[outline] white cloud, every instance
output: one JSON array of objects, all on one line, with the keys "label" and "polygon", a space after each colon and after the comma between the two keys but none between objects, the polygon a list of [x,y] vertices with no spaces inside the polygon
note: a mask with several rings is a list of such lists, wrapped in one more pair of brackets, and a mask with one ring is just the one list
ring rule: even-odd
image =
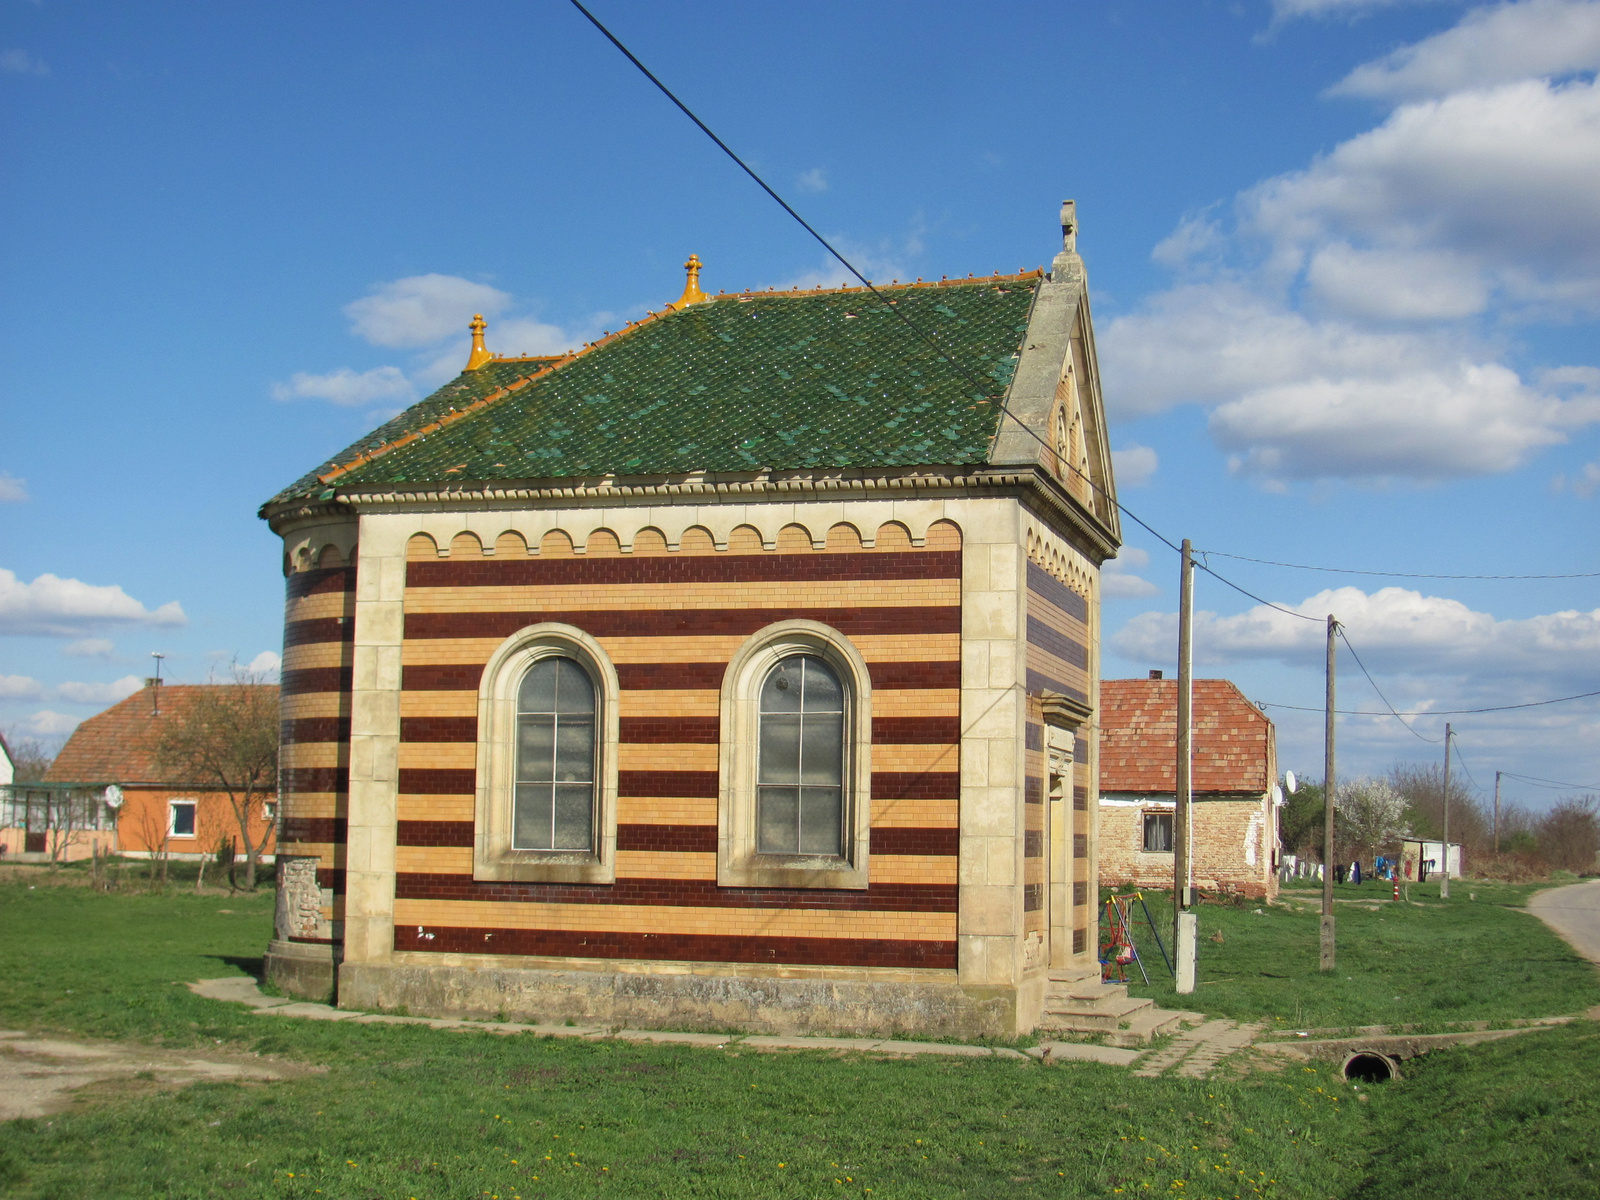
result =
[{"label": "white cloud", "polygon": [[51,70],[48,65],[32,56],[28,51],[21,49],[8,49],[0,53],[0,73],[41,76],[49,75]]},{"label": "white cloud", "polygon": [[30,677],[19,675],[0,675],[0,700],[27,700],[43,698],[44,686]]},{"label": "white cloud", "polygon": [[1467,88],[1479,88],[1524,78],[1557,76],[1600,68],[1600,5],[1589,0],[1525,0],[1521,3],[1479,8],[1467,14],[1455,27],[1356,68],[1330,90],[1328,94],[1398,99],[1439,96]]},{"label": "white cloud", "polygon": [[176,600],[150,611],[116,585],[98,586],[49,574],[40,575],[30,583],[22,583],[11,570],[0,568],[0,635],[27,635],[81,638],[98,626],[124,624],[151,626],[179,626],[187,624],[187,618]]},{"label": "white cloud", "polygon": [[1157,452],[1152,448],[1135,444],[1131,444],[1112,453],[1115,481],[1119,487],[1138,487],[1148,482],[1158,469],[1159,462]]},{"label": "white cloud", "polygon": [[111,640],[102,638],[83,638],[69,643],[62,648],[62,653],[71,657],[86,658],[109,658],[114,650],[114,644]]},{"label": "white cloud", "polygon": [[269,681],[276,681],[279,675],[281,667],[281,657],[278,653],[271,651],[262,651],[247,665],[246,670],[254,675],[260,676]]},{"label": "white cloud", "polygon": [[[1591,689],[1600,671],[1600,608],[1587,612],[1571,610],[1520,619],[1498,619],[1458,601],[1391,586],[1369,594],[1354,586],[1325,590],[1287,608],[1313,621],[1260,605],[1228,618],[1197,611],[1194,624],[1196,659],[1212,665],[1271,659],[1294,667],[1319,668],[1325,648],[1324,618],[1331,612],[1343,623],[1368,668],[1378,675],[1453,678],[1465,694],[1499,693],[1501,703]],[[1176,638],[1176,614],[1149,612],[1133,619],[1111,639],[1118,652],[1136,659],[1169,652]]]},{"label": "white cloud", "polygon": [[801,173],[797,178],[797,185],[801,191],[812,193],[820,193],[828,190],[829,184],[826,170],[819,167]]},{"label": "white cloud", "polygon": [[384,366],[358,373],[347,367],[323,374],[296,372],[287,383],[274,383],[271,390],[275,399],[284,402],[303,399],[321,399],[343,407],[358,407],[372,404],[400,402],[405,406],[416,399],[415,388],[402,371],[392,366]]},{"label": "white cloud", "polygon": [[1136,547],[1124,546],[1120,550],[1117,558],[1106,561],[1102,566],[1101,579],[1101,594],[1107,599],[1138,598],[1155,594],[1161,590],[1157,585],[1129,572],[1147,567],[1151,561],[1147,551]]},{"label": "white cloud", "polygon": [[1554,476],[1553,485],[1557,492],[1568,490],[1582,499],[1592,499],[1600,488],[1600,462],[1586,463],[1570,480],[1564,473]]},{"label": "white cloud", "polygon": [[351,321],[352,333],[373,344],[389,347],[419,347],[431,345],[453,335],[465,336],[470,318],[477,312],[489,317],[506,309],[513,297],[498,289],[455,276],[434,273],[396,280],[376,286],[370,295],[345,306],[344,312]]},{"label": "white cloud", "polygon": [[1452,320],[1476,315],[1489,305],[1489,286],[1475,261],[1450,251],[1359,250],[1340,240],[1318,248],[1311,256],[1306,276],[1312,294],[1326,308],[1361,319],[1408,321]]},{"label": "white cloud", "polygon": [[26,488],[26,481],[13,476],[8,472],[0,471],[0,502],[25,502],[30,498]]},{"label": "white cloud", "polygon": [[139,691],[144,685],[143,680],[133,674],[109,683],[62,682],[54,690],[56,698],[70,703],[108,705],[121,700]]},{"label": "white cloud", "polygon": [[28,736],[47,739],[59,737],[68,734],[80,724],[79,718],[48,710],[40,710],[25,718],[20,727],[23,733]]},{"label": "white cloud", "polygon": [[1401,3],[1415,3],[1421,0],[1271,0],[1275,22],[1302,17],[1318,18],[1327,17],[1352,17],[1360,15],[1371,9],[1388,7]]}]

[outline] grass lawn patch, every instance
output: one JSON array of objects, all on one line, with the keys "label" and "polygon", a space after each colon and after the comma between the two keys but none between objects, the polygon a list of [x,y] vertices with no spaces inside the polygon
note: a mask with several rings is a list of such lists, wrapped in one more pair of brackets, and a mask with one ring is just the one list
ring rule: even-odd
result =
[{"label": "grass lawn patch", "polygon": [[[1439,900],[1437,884],[1409,885],[1410,903],[1391,903],[1392,887],[1387,883],[1337,886],[1337,898],[1371,901],[1372,905],[1336,904],[1337,970],[1325,974],[1318,969],[1319,912],[1309,904],[1292,904],[1295,897],[1313,900],[1321,893],[1288,891],[1289,905],[1207,903],[1199,906],[1198,985],[1193,995],[1177,996],[1147,928],[1139,924],[1133,931],[1152,983],[1143,986],[1135,967],[1129,993],[1154,998],[1158,1004],[1244,1020],[1265,1019],[1289,1029],[1411,1024],[1442,1028],[1452,1022],[1509,1020],[1570,1014],[1600,1003],[1600,974],[1540,920],[1518,910],[1541,885],[1514,885],[1454,880],[1450,901]],[[1170,950],[1171,908],[1167,893],[1145,893],[1157,925]]]}]

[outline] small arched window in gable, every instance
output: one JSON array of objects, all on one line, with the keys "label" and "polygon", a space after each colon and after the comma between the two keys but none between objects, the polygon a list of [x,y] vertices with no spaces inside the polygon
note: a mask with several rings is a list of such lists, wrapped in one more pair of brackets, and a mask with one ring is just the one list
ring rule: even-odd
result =
[{"label": "small arched window in gable", "polygon": [[783,658],[768,672],[760,691],[757,850],[761,854],[842,856],[843,838],[847,695],[839,676],[820,656],[803,654]]},{"label": "small arched window in gable", "polygon": [[555,655],[539,658],[524,676],[518,692],[516,772],[512,850],[592,851],[596,797],[597,704],[595,687],[587,672],[573,659]]}]

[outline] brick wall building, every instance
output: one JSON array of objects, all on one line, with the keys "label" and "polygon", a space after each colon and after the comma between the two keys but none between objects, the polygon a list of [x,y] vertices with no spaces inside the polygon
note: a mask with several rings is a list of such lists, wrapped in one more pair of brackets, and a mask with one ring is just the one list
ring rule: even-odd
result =
[{"label": "brick wall building", "polygon": [[263,506],[285,543],[284,867],[308,894],[285,904],[267,968],[283,985],[312,993],[336,985],[340,1004],[762,1029],[1018,1032],[1037,1022],[1051,971],[1094,976],[1094,762],[1099,566],[1119,537],[1084,277],[1069,210],[1052,272],[883,288],[888,303],[939,338],[959,371],[863,289],[704,296],[696,259],[679,302],[578,353],[556,358],[493,358],[478,335],[461,377]]},{"label": "brick wall building", "polygon": [[[1274,725],[1227,680],[1193,680],[1192,854],[1194,883],[1201,890],[1270,897],[1277,892],[1278,814]],[[1175,806],[1177,681],[1157,679],[1114,679],[1101,681],[1102,740],[1100,782],[1101,881],[1107,885],[1171,889],[1174,879],[1172,824]]]}]

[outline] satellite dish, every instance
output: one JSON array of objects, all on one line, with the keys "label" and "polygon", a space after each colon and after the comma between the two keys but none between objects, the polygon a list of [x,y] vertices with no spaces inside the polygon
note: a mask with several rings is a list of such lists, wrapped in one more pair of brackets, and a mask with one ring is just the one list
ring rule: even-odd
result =
[{"label": "satellite dish", "polygon": [[123,791],[119,785],[111,784],[104,791],[104,803],[113,810],[120,808],[123,803]]},{"label": "satellite dish", "polygon": [[1282,806],[1284,802],[1284,795],[1283,790],[1279,785],[1274,784],[1271,795],[1274,806]]},{"label": "satellite dish", "polygon": [[1295,774],[1291,771],[1285,771],[1284,784],[1287,791],[1291,794],[1297,793],[1298,783]]}]

